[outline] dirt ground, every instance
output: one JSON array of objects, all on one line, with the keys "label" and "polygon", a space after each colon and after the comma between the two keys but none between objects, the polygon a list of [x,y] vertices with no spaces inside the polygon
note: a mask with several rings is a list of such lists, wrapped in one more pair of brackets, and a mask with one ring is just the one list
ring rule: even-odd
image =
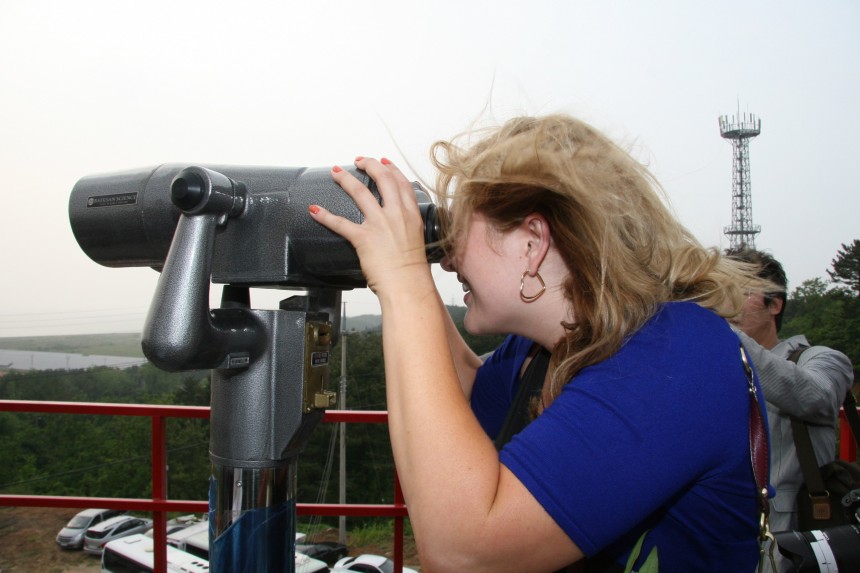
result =
[{"label": "dirt ground", "polygon": [[[74,509],[60,508],[0,507],[0,573],[90,573],[100,571],[100,558],[81,551],[72,551],[60,549],[55,543],[55,536],[78,511]],[[366,553],[393,556],[393,542],[382,545],[359,547],[350,547],[350,555],[356,555]],[[413,544],[407,543],[404,549],[406,564],[416,568],[413,564],[418,563]],[[329,530],[317,541],[337,541],[337,530]]]},{"label": "dirt ground", "polygon": [[73,509],[52,508],[3,507],[0,510],[0,573],[85,573],[100,571],[99,559],[82,551],[62,551],[55,543],[55,536],[77,511]]}]

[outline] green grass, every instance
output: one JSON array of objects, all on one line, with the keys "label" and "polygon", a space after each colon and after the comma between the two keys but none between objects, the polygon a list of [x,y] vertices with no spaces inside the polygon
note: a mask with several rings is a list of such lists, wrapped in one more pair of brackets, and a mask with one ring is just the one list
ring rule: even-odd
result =
[{"label": "green grass", "polygon": [[[349,525],[349,518],[346,535],[348,547],[370,547],[374,546],[387,547],[393,546],[394,532],[394,519],[378,518],[372,518],[359,525]],[[412,528],[408,517],[404,522],[404,544],[409,545],[414,545]],[[297,524],[297,531],[307,532],[314,529],[309,522],[299,520]],[[329,531],[335,531],[337,526],[329,526]]]},{"label": "green grass", "polygon": [[[374,520],[374,521],[355,528],[351,528],[347,533],[350,545],[356,546],[379,545],[383,545],[392,541],[394,534],[394,527],[393,520]],[[407,519],[404,528],[404,537],[409,537],[412,535],[411,528]]]}]

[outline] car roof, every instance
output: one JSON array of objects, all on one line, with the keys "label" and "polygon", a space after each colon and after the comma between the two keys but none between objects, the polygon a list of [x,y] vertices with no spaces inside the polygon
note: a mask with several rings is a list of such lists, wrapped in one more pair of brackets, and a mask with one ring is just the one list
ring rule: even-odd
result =
[{"label": "car roof", "polygon": [[374,555],[368,554],[362,554],[355,558],[350,564],[367,564],[371,565],[378,566],[386,562],[387,558],[383,556]]},{"label": "car roof", "polygon": [[207,520],[192,524],[182,529],[176,531],[168,535],[168,541],[172,541],[178,543],[198,533],[205,532],[208,536],[209,524],[208,520]]},{"label": "car roof", "polygon": [[335,570],[339,571],[344,570],[350,570],[351,567],[355,565],[364,565],[373,567],[379,570],[388,560],[386,557],[372,554],[362,554],[358,556],[352,556],[346,557],[338,561],[335,565]]},{"label": "car roof", "polygon": [[75,515],[89,517],[93,517],[101,513],[109,511],[108,509],[86,509],[82,511]]},{"label": "car roof", "polygon": [[132,519],[139,519],[135,517],[130,515],[120,515],[108,519],[90,528],[91,531],[102,531],[106,529],[109,529],[118,524]]}]

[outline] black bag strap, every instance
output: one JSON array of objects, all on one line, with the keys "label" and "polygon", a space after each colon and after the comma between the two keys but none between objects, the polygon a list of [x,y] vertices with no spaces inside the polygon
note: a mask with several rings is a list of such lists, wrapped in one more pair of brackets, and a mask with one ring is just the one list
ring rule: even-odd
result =
[{"label": "black bag strap", "polygon": [[806,345],[800,345],[788,356],[788,360],[797,364],[799,359],[803,352],[810,347]]},{"label": "black bag strap", "polygon": [[[856,444],[860,447],[860,416],[857,411],[857,402],[849,387],[843,402],[843,407]],[[794,350],[787,360],[797,363],[799,358],[804,351],[810,347],[803,345]],[[801,423],[805,424],[803,421],[797,420]]]},{"label": "black bag strap", "polygon": [[[815,506],[815,498],[821,498],[821,503],[828,503],[829,494],[823,482],[808,430],[808,425],[802,420],[794,416],[790,416],[792,432],[802,473],[804,477],[804,481]],[[789,355],[788,360],[796,364],[804,351],[810,347],[801,345]]]},{"label": "black bag strap", "polygon": [[824,484],[814,452],[807,424],[795,416],[791,416],[791,425],[793,438],[795,442],[798,458],[806,486],[813,500],[817,497],[829,498],[829,493]]},{"label": "black bag strap", "polygon": [[500,432],[493,441],[498,451],[516,434],[526,427],[531,420],[529,405],[532,399],[540,394],[544,383],[551,355],[549,351],[542,347],[537,345],[537,350],[521,378],[518,391],[512,403]]},{"label": "black bag strap", "polygon": [[[812,503],[814,519],[826,520],[831,518],[830,494],[823,481],[814,451],[809,433],[809,424],[794,416],[790,416],[791,421],[792,435],[795,442],[798,458],[806,487]],[[860,426],[854,397],[849,389],[842,404],[856,441],[860,444]],[[808,346],[799,346],[787,359],[796,363]]]}]

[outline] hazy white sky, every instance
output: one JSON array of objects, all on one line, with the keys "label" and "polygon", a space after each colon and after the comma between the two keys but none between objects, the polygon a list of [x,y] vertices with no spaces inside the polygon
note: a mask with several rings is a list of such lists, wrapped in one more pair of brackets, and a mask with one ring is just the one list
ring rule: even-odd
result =
[{"label": "hazy white sky", "polygon": [[[388,156],[401,165],[412,164],[414,177],[433,179],[426,152],[433,141],[455,135],[488,110],[500,121],[514,115],[568,112],[587,120],[628,147],[657,174],[680,218],[705,245],[729,246],[722,229],[731,223],[731,145],[719,137],[719,115],[752,112],[762,119],[762,134],[750,143],[753,220],[763,228],[755,243],[783,261],[792,287],[825,273],[841,244],[858,238],[857,134],[860,130],[860,5],[854,0],[780,1],[473,1],[244,1],[0,0],[0,151],[3,265],[0,280],[0,337],[73,333],[140,331],[158,276],[150,269],[107,269],[91,261],[78,247],[68,223],[68,198],[75,181],[86,175],[165,163],[312,166],[349,163],[355,155]],[[362,290],[346,293],[347,316],[378,312],[371,293]],[[440,280],[446,302],[463,304],[459,286],[450,277]],[[285,293],[254,293],[255,308],[272,308]]]}]

